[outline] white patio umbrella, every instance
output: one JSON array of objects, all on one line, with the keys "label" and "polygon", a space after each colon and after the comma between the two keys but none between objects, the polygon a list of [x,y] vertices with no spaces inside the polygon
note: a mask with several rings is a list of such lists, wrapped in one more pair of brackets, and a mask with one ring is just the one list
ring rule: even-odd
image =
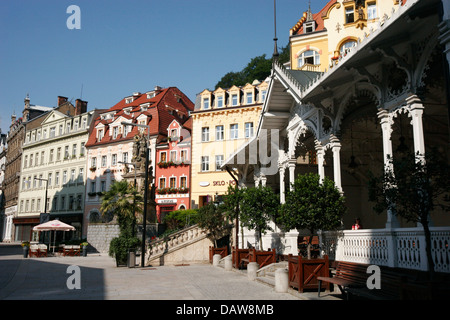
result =
[{"label": "white patio umbrella", "polygon": [[[34,231],[54,231],[55,234],[56,232],[57,231],[68,231],[75,230],[75,227],[72,226],[62,222],[58,220],[52,220],[38,225],[33,228]],[[51,239],[50,238],[49,244],[51,243]],[[56,235],[54,238],[54,243],[55,241]],[[53,251],[54,253],[54,249],[53,247]],[[50,236],[51,238],[51,233]]]}]

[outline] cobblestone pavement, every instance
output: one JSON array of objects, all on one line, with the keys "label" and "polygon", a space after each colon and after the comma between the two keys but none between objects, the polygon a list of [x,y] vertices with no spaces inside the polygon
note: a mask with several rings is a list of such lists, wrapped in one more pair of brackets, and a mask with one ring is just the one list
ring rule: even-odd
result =
[{"label": "cobblestone pavement", "polygon": [[[21,246],[0,244],[0,299],[5,300],[155,300],[287,300],[293,301],[317,299],[317,292],[311,292],[303,294],[289,293],[278,293],[271,287],[258,282],[249,280],[245,273],[237,271],[226,271],[222,268],[215,267],[209,264],[196,264],[180,266],[164,266],[140,268],[117,267],[114,260],[106,254],[90,254],[86,257],[67,257],[59,256],[36,258],[23,258]],[[321,300],[337,300],[336,295],[327,292],[322,294]],[[75,266],[78,271],[71,270],[70,266]],[[80,277],[78,282],[76,277],[77,273]],[[75,288],[78,283],[80,288]]]}]

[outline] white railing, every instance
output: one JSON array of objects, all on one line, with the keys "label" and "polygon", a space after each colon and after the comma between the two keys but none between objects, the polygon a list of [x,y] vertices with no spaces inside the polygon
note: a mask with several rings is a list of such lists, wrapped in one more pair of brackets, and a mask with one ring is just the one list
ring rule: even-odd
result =
[{"label": "white railing", "polygon": [[206,237],[206,232],[197,226],[199,225],[194,225],[184,229],[172,234],[168,236],[163,239],[156,240],[149,243],[146,255],[148,261],[155,259],[163,255],[200,240]]},{"label": "white railing", "polygon": [[[426,245],[424,232],[422,227],[415,228],[381,229],[348,230],[333,232],[325,232],[319,233],[321,249],[324,254],[328,254],[331,259],[368,264],[373,264],[385,266],[419,270],[426,271],[428,265],[426,255]],[[443,272],[450,273],[450,227],[431,227],[432,254],[436,272]]]}]

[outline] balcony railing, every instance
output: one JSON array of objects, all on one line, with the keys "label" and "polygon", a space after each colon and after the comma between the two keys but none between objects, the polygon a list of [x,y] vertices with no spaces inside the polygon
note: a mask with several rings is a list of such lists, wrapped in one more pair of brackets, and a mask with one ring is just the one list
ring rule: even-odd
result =
[{"label": "balcony railing", "polygon": [[[319,233],[321,248],[323,254],[328,254],[330,259],[376,265],[427,271],[426,246],[425,237],[423,228],[418,227],[416,228],[377,229],[348,230],[335,232],[325,232]],[[431,227],[432,256],[434,260],[435,272],[450,272],[450,227]]]}]

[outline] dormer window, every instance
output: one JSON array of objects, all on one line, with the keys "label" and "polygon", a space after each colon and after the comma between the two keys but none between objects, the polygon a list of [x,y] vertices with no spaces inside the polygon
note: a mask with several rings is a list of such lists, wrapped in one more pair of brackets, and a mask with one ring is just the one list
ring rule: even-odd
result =
[{"label": "dormer window", "polygon": [[251,92],[247,92],[246,95],[246,103],[248,104],[252,104],[253,102],[253,93]]},{"label": "dormer window", "polygon": [[205,97],[204,99],[203,97],[203,109],[209,109],[210,104],[210,100],[209,97]]},{"label": "dormer window", "polygon": [[149,103],[144,104],[140,105],[140,108],[141,112],[147,111],[149,106]]},{"label": "dormer window", "polygon": [[155,97],[155,92],[149,92],[151,93],[147,93],[147,99],[151,99],[151,98]]},{"label": "dormer window", "polygon": [[128,104],[132,102],[133,102],[133,97],[130,97],[125,99],[125,103]]},{"label": "dormer window", "polygon": [[222,108],[224,105],[224,100],[223,102],[224,98],[223,95],[219,95],[221,96],[217,96],[216,99],[216,107],[218,108]]},{"label": "dormer window", "polygon": [[310,33],[315,31],[315,21],[309,21],[304,23],[304,33]]},{"label": "dormer window", "polygon": [[119,133],[119,127],[117,126],[116,125],[113,129],[113,139],[116,139]]},{"label": "dormer window", "polygon": [[125,114],[128,115],[129,115],[132,109],[130,108],[125,108],[124,111]]},{"label": "dormer window", "polygon": [[98,141],[101,141],[103,139],[104,133],[103,129],[99,129],[98,132]]}]

